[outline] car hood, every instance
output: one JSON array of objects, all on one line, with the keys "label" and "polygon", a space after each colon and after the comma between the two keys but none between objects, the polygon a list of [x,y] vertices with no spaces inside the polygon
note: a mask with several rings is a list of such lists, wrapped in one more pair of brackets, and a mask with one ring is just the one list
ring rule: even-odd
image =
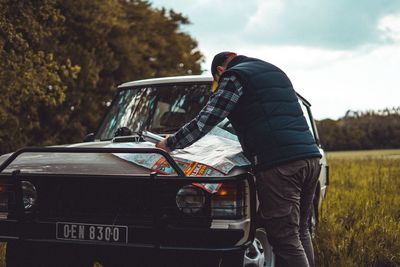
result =
[{"label": "car hood", "polygon": [[[28,173],[40,173],[91,174],[128,174],[149,173],[152,171],[128,162],[110,153],[65,153],[43,152],[30,152],[19,155],[3,172],[8,173],[17,170]],[[68,148],[79,147],[95,147],[99,148],[108,146],[111,142],[94,142],[90,143],[82,143],[69,145],[53,146],[54,147],[64,147]],[[12,153],[0,156],[0,163],[2,164]]]},{"label": "car hood", "polygon": [[[107,153],[68,153],[31,152],[24,153],[17,157],[3,172],[8,173],[17,170],[28,173],[102,174],[148,174],[153,171],[157,171],[163,174],[172,174],[176,173],[170,168],[167,168],[162,156],[158,154],[135,154],[121,153],[117,154]],[[240,144],[236,141],[231,140],[215,135],[207,135],[193,145],[185,149],[172,152],[171,155],[185,173],[192,176],[200,175],[207,176],[220,176],[236,174],[238,169],[243,169],[250,164],[241,152]],[[154,144],[147,142],[122,142],[102,141],[100,142],[88,142],[69,145],[53,146],[54,147],[79,148],[107,148],[111,147],[124,148],[154,148]],[[2,164],[11,154],[0,156],[0,164]]]}]

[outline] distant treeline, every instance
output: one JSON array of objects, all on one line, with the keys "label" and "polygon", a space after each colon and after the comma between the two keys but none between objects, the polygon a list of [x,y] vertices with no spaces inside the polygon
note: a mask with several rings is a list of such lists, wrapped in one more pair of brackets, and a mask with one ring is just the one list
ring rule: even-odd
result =
[{"label": "distant treeline", "polygon": [[155,77],[191,74],[200,74],[203,57],[198,48],[196,40],[182,30],[181,26],[190,23],[188,18],[171,10],[153,8],[148,0],[100,0],[92,1],[46,0],[26,1],[0,0],[0,154],[11,151],[23,146],[60,144],[81,141],[87,133],[95,130],[100,119],[105,112],[107,103],[111,100],[118,84],[131,80]]},{"label": "distant treeline", "polygon": [[333,151],[336,150],[351,150],[374,149],[381,149],[400,148],[400,107],[375,111],[348,111],[345,116],[337,120],[328,119],[317,121],[318,130],[322,145],[327,150]]}]

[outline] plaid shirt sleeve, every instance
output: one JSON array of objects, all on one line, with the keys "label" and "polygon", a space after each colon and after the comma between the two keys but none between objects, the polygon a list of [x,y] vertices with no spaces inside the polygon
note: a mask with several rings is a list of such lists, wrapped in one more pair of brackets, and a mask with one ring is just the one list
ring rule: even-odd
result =
[{"label": "plaid shirt sleeve", "polygon": [[208,133],[211,129],[228,116],[235,106],[243,92],[243,88],[239,81],[235,76],[231,75],[232,76],[223,77],[216,91],[210,98],[207,104],[194,119],[185,125],[173,135],[169,136],[167,140],[167,145],[171,150],[184,148],[192,144]]}]

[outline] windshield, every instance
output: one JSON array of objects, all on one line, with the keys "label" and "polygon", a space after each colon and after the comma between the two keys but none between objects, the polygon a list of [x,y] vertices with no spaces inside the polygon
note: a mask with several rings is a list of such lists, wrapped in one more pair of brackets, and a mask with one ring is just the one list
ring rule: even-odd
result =
[{"label": "windshield", "polygon": [[101,125],[95,137],[104,140],[113,138],[117,130],[122,127],[126,127],[133,133],[145,130],[161,134],[173,133],[186,123],[193,119],[207,102],[210,94],[210,88],[211,84],[192,84],[150,86],[129,88],[120,90],[117,94],[109,111]]}]

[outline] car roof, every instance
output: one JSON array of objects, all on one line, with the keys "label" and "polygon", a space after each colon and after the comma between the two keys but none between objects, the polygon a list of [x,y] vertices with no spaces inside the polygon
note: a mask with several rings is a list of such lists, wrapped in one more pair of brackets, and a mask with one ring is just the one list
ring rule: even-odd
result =
[{"label": "car roof", "polygon": [[[120,89],[137,86],[154,85],[168,84],[175,83],[180,83],[201,82],[212,82],[213,78],[211,76],[199,75],[188,75],[186,76],[176,76],[159,78],[155,78],[139,80],[127,82],[120,85],[117,87]],[[309,106],[311,106],[310,102],[308,101],[296,91],[296,93],[303,101],[305,103]]]},{"label": "car roof", "polygon": [[189,76],[179,76],[160,78],[156,78],[140,80],[127,82],[120,85],[118,88],[132,87],[135,86],[152,85],[163,84],[176,83],[197,82],[212,82],[212,79],[213,80],[211,76],[197,75],[191,75]]}]

